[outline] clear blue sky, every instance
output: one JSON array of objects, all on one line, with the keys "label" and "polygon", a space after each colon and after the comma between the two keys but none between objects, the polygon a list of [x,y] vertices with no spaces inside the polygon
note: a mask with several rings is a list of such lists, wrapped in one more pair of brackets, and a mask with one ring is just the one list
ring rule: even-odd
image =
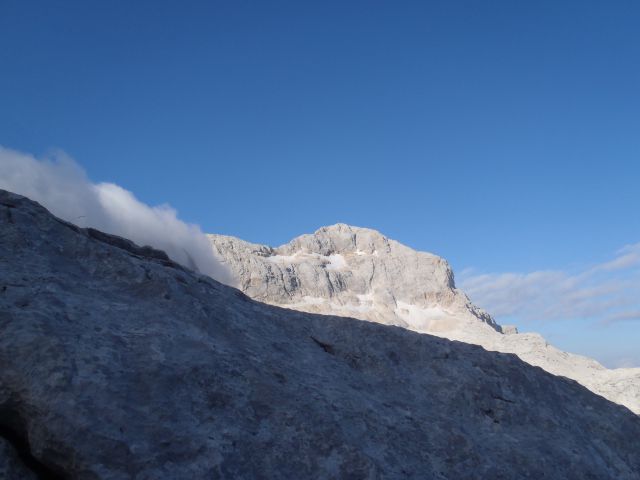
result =
[{"label": "clear blue sky", "polygon": [[37,154],[58,146],[82,164],[94,181],[115,181],[149,204],[171,203],[185,220],[199,223],[205,231],[230,234],[261,243],[280,244],[301,233],[337,222],[373,227],[413,247],[437,253],[449,259],[457,271],[472,267],[478,272],[528,272],[552,269],[567,271],[609,261],[622,246],[640,241],[640,2],[552,1],[278,2],[49,1],[7,0],[0,3],[0,145]]}]

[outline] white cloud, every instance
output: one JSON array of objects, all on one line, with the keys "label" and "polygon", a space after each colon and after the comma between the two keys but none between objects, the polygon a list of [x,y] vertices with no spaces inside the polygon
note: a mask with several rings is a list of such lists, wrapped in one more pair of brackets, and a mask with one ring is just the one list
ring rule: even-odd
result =
[{"label": "white cloud", "polygon": [[596,321],[602,324],[609,324],[620,321],[640,321],[640,242],[620,249],[614,258],[609,261],[574,272],[560,270],[538,271],[526,273],[500,273],[478,274],[469,269],[463,271],[458,284],[470,297],[473,301],[493,314],[499,319],[505,317],[526,320],[561,320],[578,319]]},{"label": "white cloud", "polygon": [[640,310],[633,310],[629,311],[625,311],[611,315],[603,320],[603,323],[608,324],[623,321],[640,321]]},{"label": "white cloud", "polygon": [[640,356],[636,358],[634,357],[627,357],[617,358],[611,362],[613,368],[636,368],[640,363]]},{"label": "white cloud", "polygon": [[112,183],[95,184],[90,181],[81,167],[63,152],[55,152],[46,158],[38,159],[31,155],[0,147],[0,188],[26,196],[39,202],[57,216],[80,226],[89,226],[113,234],[128,238],[141,245],[148,245],[163,250],[176,262],[199,271],[225,283],[231,283],[231,278],[227,270],[216,258],[208,240],[198,226],[180,221],[174,209],[167,205],[151,207],[136,199],[132,193]]},{"label": "white cloud", "polygon": [[640,265],[640,243],[628,245],[618,251],[618,256],[612,260],[596,267],[596,270],[601,270],[610,271],[630,268],[636,266]]}]

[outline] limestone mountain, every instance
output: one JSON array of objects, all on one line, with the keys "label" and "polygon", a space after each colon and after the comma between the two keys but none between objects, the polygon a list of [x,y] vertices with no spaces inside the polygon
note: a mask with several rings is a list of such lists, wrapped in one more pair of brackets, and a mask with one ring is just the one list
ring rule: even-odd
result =
[{"label": "limestone mountain", "polygon": [[307,312],[345,316],[406,328],[414,331],[479,345],[489,350],[516,354],[525,361],[555,374],[574,379],[599,394],[640,414],[640,368],[608,370],[595,360],[561,351],[550,345],[540,335],[533,333],[518,333],[514,327],[499,326],[488,313],[473,305],[465,294],[455,287],[453,271],[445,260],[433,254],[416,251],[373,230],[339,224],[318,229],[314,234],[303,235],[278,248],[251,243],[229,236],[209,235],[215,252],[229,268],[236,279],[236,286],[250,297],[263,302]]}]

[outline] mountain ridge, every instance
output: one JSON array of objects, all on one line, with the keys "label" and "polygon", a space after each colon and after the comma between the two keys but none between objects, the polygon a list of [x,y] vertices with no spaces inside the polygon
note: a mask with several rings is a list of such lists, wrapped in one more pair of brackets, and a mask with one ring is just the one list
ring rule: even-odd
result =
[{"label": "mountain ridge", "polygon": [[231,236],[208,234],[215,253],[235,276],[238,288],[254,299],[275,305],[307,312],[338,315],[403,327],[414,331],[479,345],[489,350],[515,354],[525,361],[555,374],[574,379],[599,394],[640,414],[640,368],[609,370],[591,358],[561,351],[551,345],[538,333],[519,333],[514,326],[500,326],[488,313],[474,305],[462,291],[456,288],[453,271],[446,260],[432,253],[416,251],[372,229],[340,223],[318,229],[312,234],[304,234],[278,247],[249,243]]},{"label": "mountain ridge", "polygon": [[395,478],[458,479],[489,478],[636,479],[640,468],[640,455],[635,443],[640,436],[640,417],[573,382],[531,367],[513,355],[488,352],[479,347],[398,328],[334,316],[315,315],[261,304],[236,290],[190,270],[108,234],[96,235],[58,220],[37,203],[0,190],[0,408],[0,427],[13,435],[0,435],[0,471],[8,478],[33,478],[23,456],[30,455],[44,471],[69,479],[242,478]]}]

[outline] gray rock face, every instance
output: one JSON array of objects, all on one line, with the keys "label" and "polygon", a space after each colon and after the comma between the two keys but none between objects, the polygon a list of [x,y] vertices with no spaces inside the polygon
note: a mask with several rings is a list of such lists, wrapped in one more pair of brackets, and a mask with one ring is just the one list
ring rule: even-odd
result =
[{"label": "gray rock face", "polygon": [[[410,328],[412,320],[396,313],[399,305],[408,305],[427,309],[436,307],[469,322],[484,324],[492,329],[500,329],[490,315],[472,304],[463,292],[455,288],[452,269],[445,260],[433,254],[415,251],[370,229],[338,224],[328,227],[323,227],[311,235],[303,235],[278,248],[249,243],[233,237],[220,235],[209,235],[215,251],[236,278],[238,288],[256,300],[311,312],[341,314],[360,318],[364,312],[366,319]],[[441,321],[436,315],[422,322],[424,327],[434,331],[451,329],[451,321]]]},{"label": "gray rock face", "polygon": [[[625,408],[605,400],[572,381],[547,374],[512,355],[488,352],[479,347],[369,322],[285,310],[255,302],[237,290],[188,271],[160,255],[107,235],[97,236],[55,218],[42,207],[22,197],[0,191],[0,420],[3,431],[10,430],[24,441],[34,458],[53,473],[76,479],[369,478],[475,479],[479,478],[638,479],[640,474],[640,419]],[[0,449],[0,466],[16,459],[14,454]]]},{"label": "gray rock face", "polygon": [[479,345],[489,350],[515,354],[525,361],[555,374],[574,379],[593,391],[640,414],[640,368],[608,370],[594,360],[558,350],[536,333],[519,334],[515,326],[500,326],[485,312],[472,304],[464,293],[455,288],[452,271],[445,260],[429,253],[417,252],[373,230],[337,224],[297,238],[278,248],[254,244],[229,236],[208,235],[214,250],[237,279],[237,286],[249,296],[263,302],[307,312],[343,316],[403,327],[414,331]]}]

